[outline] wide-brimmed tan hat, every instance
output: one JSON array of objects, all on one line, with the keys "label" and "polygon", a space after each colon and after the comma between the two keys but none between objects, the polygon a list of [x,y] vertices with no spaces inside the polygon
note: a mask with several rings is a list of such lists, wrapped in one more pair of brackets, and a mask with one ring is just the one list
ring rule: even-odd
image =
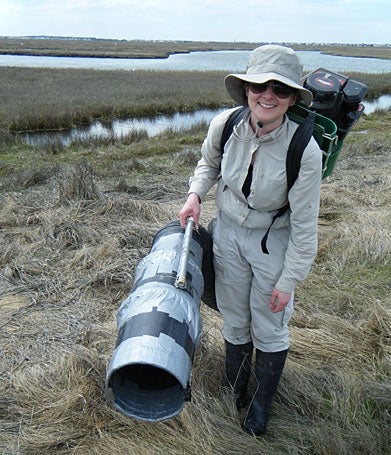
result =
[{"label": "wide-brimmed tan hat", "polygon": [[244,82],[257,83],[264,83],[271,80],[279,81],[298,90],[301,99],[304,104],[309,107],[312,103],[313,96],[311,92],[303,87],[300,83],[303,71],[303,67],[296,53],[290,48],[278,45],[263,45],[253,50],[250,55],[248,62],[246,74],[230,74],[225,77],[225,85],[228,93],[234,101],[241,105],[248,105],[247,98],[244,87]]}]

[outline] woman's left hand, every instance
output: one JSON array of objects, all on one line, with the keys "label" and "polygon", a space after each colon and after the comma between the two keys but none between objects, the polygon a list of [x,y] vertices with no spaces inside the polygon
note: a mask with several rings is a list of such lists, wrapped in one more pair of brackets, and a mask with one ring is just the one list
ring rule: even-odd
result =
[{"label": "woman's left hand", "polygon": [[272,313],[276,313],[282,311],[283,311],[290,301],[291,297],[291,294],[281,292],[275,288],[273,291],[270,301],[270,309]]}]

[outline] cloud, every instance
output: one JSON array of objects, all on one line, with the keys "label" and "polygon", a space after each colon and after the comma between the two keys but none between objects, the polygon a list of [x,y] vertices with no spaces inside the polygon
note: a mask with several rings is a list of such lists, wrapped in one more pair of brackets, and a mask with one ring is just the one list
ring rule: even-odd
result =
[{"label": "cloud", "polygon": [[91,36],[103,38],[140,39],[243,41],[261,42],[266,41],[321,42],[355,42],[382,43],[389,42],[388,24],[391,13],[391,2],[387,0],[329,0],[325,2],[316,2],[308,0],[247,0],[243,2],[229,2],[222,0],[64,0],[60,2],[52,0],[3,0],[0,5],[0,33],[4,35],[40,35]]}]

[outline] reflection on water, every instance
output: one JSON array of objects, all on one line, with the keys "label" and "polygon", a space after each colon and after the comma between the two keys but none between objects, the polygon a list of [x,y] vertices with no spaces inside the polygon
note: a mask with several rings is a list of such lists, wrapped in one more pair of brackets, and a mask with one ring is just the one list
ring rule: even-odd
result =
[{"label": "reflection on water", "polygon": [[[21,135],[24,141],[31,145],[40,145],[40,146],[60,143],[66,146],[75,141],[82,141],[94,138],[120,138],[132,132],[141,131],[146,131],[150,137],[168,130],[181,130],[190,128],[203,122],[209,123],[213,117],[224,109],[212,110],[204,109],[188,113],[177,113],[173,115],[161,115],[153,117],[134,118],[122,120],[114,120],[109,126],[98,121],[87,127],[75,127],[68,131],[63,131],[39,133],[26,133]],[[369,114],[378,109],[391,109],[391,95],[384,95],[375,100],[363,102],[365,109],[364,113]]]},{"label": "reflection on water", "polygon": [[369,114],[377,110],[386,109],[384,110],[391,109],[391,95],[383,95],[378,98],[374,100],[370,101],[364,101],[363,103],[365,107],[365,109],[364,113]]},{"label": "reflection on water", "polygon": [[146,131],[149,136],[154,136],[168,130],[182,130],[190,128],[204,122],[209,123],[213,117],[224,109],[216,110],[204,109],[187,113],[178,113],[171,115],[160,115],[151,117],[133,118],[121,120],[113,120],[109,126],[99,121],[97,121],[86,127],[76,127],[66,131],[59,131],[40,133],[25,133],[21,134],[22,140],[31,145],[48,145],[61,142],[64,145],[68,145],[74,141],[82,141],[94,138],[120,138],[132,132],[142,131]]}]

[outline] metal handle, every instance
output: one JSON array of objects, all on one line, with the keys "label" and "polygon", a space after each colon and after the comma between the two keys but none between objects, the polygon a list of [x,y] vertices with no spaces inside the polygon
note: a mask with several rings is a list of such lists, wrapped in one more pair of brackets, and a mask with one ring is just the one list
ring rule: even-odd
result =
[{"label": "metal handle", "polygon": [[194,223],[193,217],[189,217],[186,226],[183,240],[181,253],[179,263],[178,270],[175,283],[175,287],[180,288],[185,288],[186,286],[187,265],[191,239],[192,239],[192,234]]}]

